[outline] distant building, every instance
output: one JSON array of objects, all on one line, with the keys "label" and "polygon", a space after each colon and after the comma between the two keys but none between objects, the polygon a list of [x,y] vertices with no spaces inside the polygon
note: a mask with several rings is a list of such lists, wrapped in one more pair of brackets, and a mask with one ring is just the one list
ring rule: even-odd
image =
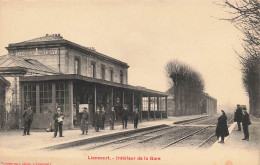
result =
[{"label": "distant building", "polygon": [[6,78],[11,84],[11,89],[9,97],[13,104],[17,104],[22,113],[27,105],[31,105],[33,112],[35,113],[32,125],[35,128],[47,128],[53,120],[52,116],[57,107],[61,107],[65,117],[64,125],[68,128],[72,128],[80,123],[80,108],[87,105],[90,116],[90,119],[93,124],[93,114],[99,107],[104,106],[107,111],[114,105],[119,121],[120,119],[120,110],[123,105],[127,106],[131,114],[135,106],[138,107],[142,118],[150,118],[167,117],[167,107],[160,101],[168,96],[166,93],[152,90],[141,87],[132,86],[128,84],[128,70],[129,66],[126,63],[98,52],[93,48],[85,47],[64,39],[59,34],[47,35],[46,36],[22,42],[10,44],[6,47],[8,54],[0,57],[0,75]]},{"label": "distant building", "polygon": [[217,99],[213,97],[206,93],[205,92],[203,96],[202,109],[201,113],[204,114],[202,113],[206,114],[211,115],[217,114]]},{"label": "distant building", "polygon": [[171,116],[179,116],[194,115],[203,114],[212,115],[217,114],[217,99],[214,98],[206,93],[204,93],[200,104],[199,107],[188,109],[184,109],[185,106],[180,106],[180,111],[176,110],[175,105],[174,97],[172,89],[169,89],[169,90],[165,92],[167,93],[171,96],[168,97],[167,103],[168,115]]}]

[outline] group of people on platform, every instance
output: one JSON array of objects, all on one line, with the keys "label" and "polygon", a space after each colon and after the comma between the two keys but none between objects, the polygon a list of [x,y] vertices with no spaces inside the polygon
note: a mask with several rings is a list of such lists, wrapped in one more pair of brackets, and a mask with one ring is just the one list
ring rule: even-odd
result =
[{"label": "group of people on platform", "polygon": [[237,132],[238,131],[241,131],[241,122],[242,124],[244,136],[245,137],[241,140],[245,140],[249,141],[249,132],[248,128],[251,123],[249,115],[247,112],[246,106],[242,108],[238,103],[237,108],[234,114],[234,122],[237,122],[238,128]]},{"label": "group of people on platform", "polygon": [[[94,121],[95,131],[98,132],[105,129],[105,125],[106,113],[104,106],[99,106],[101,107],[97,107],[97,109],[94,115]],[[62,129],[64,117],[60,107],[59,106],[53,116],[54,122],[54,134],[53,138],[56,138],[58,131],[60,137],[64,137],[62,133]],[[25,110],[23,114],[24,124],[24,131],[23,136],[28,135],[30,135],[30,130],[31,124],[33,120],[33,111],[31,110],[31,106],[28,106],[26,110]],[[89,120],[89,115],[87,109],[87,107],[83,107],[83,111],[81,114],[81,120],[80,127],[83,135],[88,133],[88,129],[90,121]],[[128,111],[125,105],[122,109],[121,112],[121,116],[123,129],[127,129],[127,123],[129,115]],[[115,108],[112,106],[109,112],[109,116],[110,130],[114,130],[114,123],[117,119],[116,115]],[[136,106],[133,112],[134,125],[134,127],[136,130],[138,126],[139,114],[138,109]]]},{"label": "group of people on platform", "polygon": [[[103,106],[101,106],[101,111],[98,107],[94,115],[94,119],[95,127],[96,132],[97,132],[101,129],[102,130],[104,129],[104,125],[105,121],[106,112]],[[127,109],[124,105],[121,111],[121,113],[122,125],[123,129],[127,129],[127,125],[129,114]],[[114,123],[117,119],[116,115],[115,108],[112,106],[109,112],[109,116],[110,130],[114,130]],[[138,122],[139,118],[139,115],[138,108],[136,107],[133,113],[134,124],[134,128],[137,129]]]},{"label": "group of people on platform", "polygon": [[[241,123],[242,123],[243,130],[244,136],[245,137],[241,140],[245,140],[249,141],[249,133],[248,126],[252,124],[251,123],[249,115],[247,112],[247,108],[245,107],[243,108],[238,104],[234,114],[234,122],[237,122],[238,128],[237,132],[238,131],[241,131]],[[218,119],[218,121],[216,131],[216,135],[219,143],[224,143],[224,138],[228,136],[229,134],[227,123],[227,117],[224,111],[225,110],[221,110],[221,115]],[[219,141],[219,137],[221,137],[221,141]]]},{"label": "group of people on platform", "polygon": [[[244,138],[241,140],[245,140],[249,141],[249,132],[248,128],[251,123],[249,115],[247,111],[246,107],[243,108],[238,104],[234,114],[234,122],[237,122],[238,127],[237,131],[241,131],[241,122],[243,128]],[[227,117],[225,112],[221,109],[221,115],[218,119],[216,130],[216,135],[218,139],[219,143],[224,143],[224,140],[229,134],[227,123]],[[106,111],[102,105],[100,110],[98,107],[94,115],[94,121],[95,131],[99,133],[99,129],[103,130],[105,128],[104,123],[105,125]],[[59,137],[64,137],[62,133],[62,129],[64,117],[63,113],[61,112],[61,108],[58,107],[56,111],[53,116],[54,121],[54,134],[53,138],[57,138],[56,137],[59,130]],[[30,130],[31,124],[33,120],[33,112],[30,105],[26,109],[23,114],[24,124],[24,129],[23,136],[30,135]],[[86,134],[87,136],[89,123],[89,115],[85,106],[81,116],[81,127],[82,135]],[[121,111],[121,116],[123,129],[127,129],[127,123],[129,114],[125,105]],[[109,116],[110,130],[114,130],[114,123],[117,119],[114,107],[112,106],[109,112]],[[136,130],[138,125],[139,115],[138,108],[136,107],[133,112],[134,127]],[[219,137],[221,137],[221,141],[219,141]]]}]

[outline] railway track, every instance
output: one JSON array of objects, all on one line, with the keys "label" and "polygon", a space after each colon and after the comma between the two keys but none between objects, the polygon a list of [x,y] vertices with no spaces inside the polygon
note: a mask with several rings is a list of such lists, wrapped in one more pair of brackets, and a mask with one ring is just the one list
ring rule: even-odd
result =
[{"label": "railway track", "polygon": [[[207,143],[215,136],[215,132],[212,134],[206,139],[201,143],[198,145],[196,149],[198,149],[205,145]],[[235,118],[231,116],[233,115],[230,115],[228,116],[232,118],[226,123],[230,124],[231,124],[231,123],[234,119]]]},{"label": "railway track", "polygon": [[[186,135],[181,137],[176,140],[165,145],[160,148],[163,149],[164,149],[172,146],[177,144],[181,142],[183,142],[185,143],[188,138],[192,137],[197,134],[201,132],[205,131],[208,129],[210,129],[212,133],[213,132],[210,136],[206,138],[207,139],[202,141],[204,142],[199,143],[197,147],[195,148],[199,148],[202,146],[212,138],[215,136],[215,127],[217,123],[215,123],[212,125],[205,126],[197,130],[196,130],[191,133],[186,134]],[[147,143],[150,141],[152,141],[170,134],[173,132],[166,132],[168,133],[161,134],[156,136],[150,137],[146,139],[139,141],[138,142],[139,143]],[[135,144],[136,142],[132,142],[132,143],[127,144],[123,146],[119,147],[113,150],[115,150],[122,149]],[[212,120],[216,121],[216,118],[219,116],[215,116],[213,117],[207,118],[208,121],[212,121]],[[196,120],[198,121],[186,122],[185,121],[185,125],[188,123],[194,123],[202,120]],[[228,115],[228,118],[232,118],[227,122],[230,123],[233,119],[231,116],[232,115]],[[208,134],[206,131],[205,134]],[[205,122],[202,122],[203,123],[205,124]],[[194,137],[193,139],[190,140],[194,140]],[[204,135],[202,134],[201,134],[199,135]],[[205,121],[205,117],[204,120]]]},{"label": "railway track", "polygon": [[[217,140],[214,139],[216,123],[218,116],[211,116],[189,122],[187,122],[180,124],[176,124],[173,126],[167,126],[160,128],[158,128],[137,133],[128,137],[118,137],[120,138],[115,137],[112,139],[107,139],[103,141],[99,142],[95,142],[78,146],[77,145],[77,150],[81,150],[85,151],[92,150],[105,149],[110,151],[114,151],[124,149],[134,148],[134,149],[138,148],[143,149],[151,148],[158,149],[164,149],[172,147],[180,146],[192,147],[197,149],[208,145],[206,145],[210,141],[214,142]],[[230,123],[233,119],[232,114],[228,114],[228,118],[231,118],[228,123]]]},{"label": "railway track", "polygon": [[[186,142],[186,146],[188,142],[184,140],[186,140],[191,137],[197,136],[196,135],[198,136],[190,140],[191,142],[193,139],[193,141],[192,145],[194,142],[194,139],[199,139],[201,135],[197,135],[197,134],[201,132],[206,131],[206,129],[210,128],[213,125],[209,125],[209,126],[204,127],[197,131],[195,131],[187,135],[183,136],[183,137],[168,144],[162,147],[161,149],[164,149],[172,146],[184,141]],[[197,149],[204,145],[206,143],[215,136],[215,129],[211,129],[210,133],[211,132],[213,132],[212,134],[203,141],[200,143],[199,144],[196,148]],[[228,118],[231,117],[231,119],[226,123],[228,123],[232,122],[233,118],[229,113]],[[203,134],[207,134],[210,132],[206,132]],[[217,124],[216,122],[215,124]],[[180,144],[179,146],[181,146]]]},{"label": "railway track", "polygon": [[154,133],[159,132],[166,131],[175,127],[176,126],[167,126],[164,128],[160,128],[149,131],[146,131],[139,134],[128,137],[118,139],[110,141],[97,144],[94,144],[90,146],[80,147],[83,148],[79,150],[92,150],[102,147],[113,144],[118,144],[126,142],[137,139],[143,136]]},{"label": "railway track", "polygon": [[205,117],[204,117],[197,119],[184,122],[178,123],[180,122],[175,123],[178,125],[188,125],[193,123],[197,123],[201,121],[207,120],[216,117],[214,116],[207,116]]}]

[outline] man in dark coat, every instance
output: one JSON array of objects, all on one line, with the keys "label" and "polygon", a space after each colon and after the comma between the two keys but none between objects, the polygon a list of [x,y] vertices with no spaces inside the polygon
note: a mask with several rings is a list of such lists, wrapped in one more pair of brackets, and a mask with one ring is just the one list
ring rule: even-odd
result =
[{"label": "man in dark coat", "polygon": [[221,111],[222,115],[218,118],[218,121],[216,131],[216,135],[219,140],[219,137],[221,137],[221,141],[218,143],[224,143],[224,138],[229,135],[229,133],[227,125],[227,117],[224,111],[222,109]]},{"label": "man in dark coat", "polygon": [[54,134],[53,138],[56,138],[58,130],[59,130],[59,135],[60,137],[64,137],[62,134],[62,129],[64,117],[62,111],[61,113],[61,108],[58,107],[57,110],[58,111],[54,113],[53,118],[55,122],[55,127]]},{"label": "man in dark coat", "polygon": [[28,106],[26,110],[25,110],[23,114],[24,124],[24,131],[23,136],[27,135],[25,134],[30,135],[30,130],[31,124],[33,120],[33,111],[31,110],[31,106]]},{"label": "man in dark coat", "polygon": [[238,130],[236,131],[241,131],[241,123],[243,115],[242,113],[242,109],[240,105],[238,103],[237,108],[235,112],[234,121],[236,121],[238,126]]},{"label": "man in dark coat", "polygon": [[116,119],[116,114],[113,106],[112,105],[111,110],[109,115],[110,119],[110,130],[114,130],[114,122]]},{"label": "man in dark coat", "polygon": [[133,113],[134,124],[134,128],[137,129],[138,124],[139,116],[138,108],[136,107],[134,112]]},{"label": "man in dark coat", "polygon": [[251,123],[249,115],[246,110],[246,108],[243,108],[243,113],[242,124],[243,128],[244,138],[241,140],[245,140],[249,141],[249,134],[248,127]]},{"label": "man in dark coat", "polygon": [[122,121],[123,129],[127,129],[128,113],[128,111],[126,107],[127,106],[123,106],[122,113]]},{"label": "man in dark coat", "polygon": [[98,132],[99,132],[99,128],[101,127],[102,122],[102,118],[99,107],[95,113],[94,120],[95,118],[95,131]]},{"label": "man in dark coat", "polygon": [[102,105],[101,112],[101,119],[102,117],[101,125],[101,129],[104,130],[105,119],[105,115],[106,115],[104,107]]},{"label": "man in dark coat", "polygon": [[88,108],[84,107],[81,118],[81,126],[82,134],[83,136],[85,131],[86,132],[86,136],[88,132],[89,119],[89,116],[87,110],[87,109]]}]

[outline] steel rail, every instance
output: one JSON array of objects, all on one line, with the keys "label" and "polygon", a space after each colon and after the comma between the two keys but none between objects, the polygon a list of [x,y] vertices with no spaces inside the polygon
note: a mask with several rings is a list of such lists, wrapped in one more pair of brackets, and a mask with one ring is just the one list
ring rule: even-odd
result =
[{"label": "steel rail", "polygon": [[105,146],[115,143],[116,143],[129,140],[135,139],[141,136],[145,136],[144,135],[152,133],[161,131],[173,128],[173,127],[177,127],[175,126],[168,126],[170,127],[162,128],[158,128],[158,129],[146,132],[139,135],[136,135],[128,137],[115,140],[108,142],[98,145],[94,145],[87,148],[81,149],[79,150],[91,150]]},{"label": "steel rail", "polygon": [[[195,148],[198,149],[199,148],[203,145],[214,136],[215,136],[215,133],[214,133],[210,136]],[[230,123],[234,118],[233,116],[227,123]]]},{"label": "steel rail", "polygon": [[[216,125],[209,125],[205,127],[190,134],[175,141],[169,144],[168,145],[170,146],[184,140],[193,135],[195,135],[195,134],[200,132],[210,127],[214,126]],[[138,143],[143,143],[153,140],[157,139],[173,132],[175,131],[170,131],[172,132],[169,132],[155,136],[139,141]],[[128,146],[137,142],[132,142],[134,143],[127,144],[114,149],[112,151],[120,149]],[[200,121],[201,120],[196,120],[196,121]],[[203,118],[204,120],[206,119],[204,118]],[[166,149],[168,147],[167,145]],[[232,119],[229,121],[230,122]],[[194,122],[195,122],[195,121],[191,121]],[[212,134],[211,137],[213,136]],[[162,148],[163,149],[165,146]],[[213,117],[212,119],[214,119]],[[217,124],[216,122],[215,124]],[[178,126],[177,124],[176,126]],[[215,133],[214,134],[215,136]]]}]

